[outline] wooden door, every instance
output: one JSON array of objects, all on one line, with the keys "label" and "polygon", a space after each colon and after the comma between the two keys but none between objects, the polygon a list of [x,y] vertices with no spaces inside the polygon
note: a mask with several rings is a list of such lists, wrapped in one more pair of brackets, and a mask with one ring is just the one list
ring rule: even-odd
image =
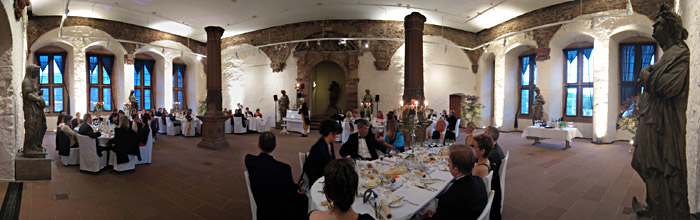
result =
[{"label": "wooden door", "polygon": [[455,111],[455,115],[459,120],[461,117],[461,108],[462,96],[458,95],[450,95],[449,109],[450,111],[454,110]]}]

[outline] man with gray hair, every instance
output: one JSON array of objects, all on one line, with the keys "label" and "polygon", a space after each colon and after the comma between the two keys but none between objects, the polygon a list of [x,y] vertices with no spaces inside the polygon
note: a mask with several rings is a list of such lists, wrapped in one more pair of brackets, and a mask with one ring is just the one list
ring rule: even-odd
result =
[{"label": "man with gray hair", "polygon": [[[350,135],[347,142],[343,144],[339,152],[342,157],[350,156],[352,158],[356,158],[369,160],[373,160],[378,159],[378,155],[377,150],[387,154],[387,147],[380,143],[370,131],[369,133],[369,122],[364,119],[358,119],[356,121],[358,132]],[[389,146],[388,148],[393,150],[395,147]]]},{"label": "man with gray hair", "polygon": [[503,150],[497,142],[500,135],[499,129],[494,126],[489,126],[484,133],[484,134],[492,139],[495,146],[488,157],[489,162],[490,160],[492,170],[494,171],[491,183],[491,189],[495,191],[494,200],[491,211],[490,215],[490,219],[499,220],[502,218],[501,213],[501,199],[502,191],[500,187],[500,176],[498,172],[500,168],[501,162],[505,157]]}]

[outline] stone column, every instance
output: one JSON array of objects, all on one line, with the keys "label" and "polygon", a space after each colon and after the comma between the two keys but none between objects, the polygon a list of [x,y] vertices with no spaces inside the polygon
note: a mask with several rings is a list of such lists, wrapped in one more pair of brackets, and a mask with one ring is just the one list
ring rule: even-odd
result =
[{"label": "stone column", "polygon": [[202,116],[198,116],[202,121],[202,139],[197,147],[213,150],[223,149],[229,145],[224,136],[224,123],[228,117],[222,114],[221,71],[221,37],[224,31],[223,27],[209,26],[205,28],[207,35],[207,78],[207,95],[206,99],[207,105],[207,112]]},{"label": "stone column", "polygon": [[418,12],[414,12],[405,17],[404,23],[405,31],[405,82],[403,98],[404,103],[410,103],[411,98],[419,101],[419,103],[423,103],[424,99],[423,58],[423,42],[422,35],[423,37],[424,24],[427,18]]}]

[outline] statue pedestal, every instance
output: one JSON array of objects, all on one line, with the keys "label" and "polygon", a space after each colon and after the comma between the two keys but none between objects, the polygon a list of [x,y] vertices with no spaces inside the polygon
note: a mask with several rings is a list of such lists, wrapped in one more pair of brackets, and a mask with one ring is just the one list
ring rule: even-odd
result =
[{"label": "statue pedestal", "polygon": [[225,140],[224,131],[224,126],[225,121],[230,117],[222,115],[206,116],[198,116],[199,119],[202,120],[202,137],[201,141],[198,145],[198,147],[207,149],[212,150],[217,150],[222,149],[228,147],[229,143]]},{"label": "statue pedestal", "polygon": [[[15,175],[16,180],[52,180],[51,167],[51,160],[48,153],[43,153],[43,157],[39,158],[31,158],[25,157],[29,155],[19,154],[15,161]],[[32,154],[32,156],[36,156],[38,154]]]}]

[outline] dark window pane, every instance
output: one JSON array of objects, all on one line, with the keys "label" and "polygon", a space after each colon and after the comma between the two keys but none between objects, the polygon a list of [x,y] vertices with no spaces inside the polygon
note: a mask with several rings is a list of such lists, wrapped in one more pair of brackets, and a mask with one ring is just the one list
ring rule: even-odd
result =
[{"label": "dark window pane", "polygon": [[[50,74],[48,66],[49,64],[49,56],[40,56],[39,59],[40,65],[41,69],[40,67],[39,83],[42,84],[48,84],[49,82],[49,74]],[[48,97],[48,93],[44,93],[47,95]]]},{"label": "dark window pane", "polygon": [[591,87],[586,87],[582,88],[582,116],[592,116],[593,112],[592,108],[593,88]]},{"label": "dark window pane", "polygon": [[178,82],[177,86],[180,88],[183,88],[183,74],[180,70],[179,68],[178,70],[178,77],[177,75]]},{"label": "dark window pane", "polygon": [[141,109],[143,106],[143,102],[142,104],[141,99],[142,101],[140,93],[141,90],[140,89],[136,89],[134,90],[135,94],[134,92],[135,97],[138,101],[139,104],[138,109]]},{"label": "dark window pane", "polygon": [[566,105],[566,115],[569,116],[576,116],[577,112],[577,88],[567,88]]},{"label": "dark window pane", "polygon": [[137,72],[137,70],[135,66],[134,73],[134,85],[136,86],[140,86],[140,74],[141,73]]},{"label": "dark window pane", "polygon": [[180,103],[179,107],[181,108],[179,109],[183,109],[183,104],[184,106],[183,99],[183,91],[177,91],[178,102]]},{"label": "dark window pane", "polygon": [[520,99],[521,107],[521,114],[529,114],[529,89],[525,89],[521,90],[521,101]]},{"label": "dark window pane", "polygon": [[90,106],[89,111],[93,111],[96,103],[99,102],[99,88],[92,87],[94,88],[90,88]]},{"label": "dark window pane", "polygon": [[106,85],[112,84],[111,83],[111,81],[107,71],[103,66],[102,71],[102,75],[103,81],[102,83]]},{"label": "dark window pane", "polygon": [[111,109],[111,88],[103,88],[103,95],[104,109],[108,111],[112,110]]},{"label": "dark window pane", "polygon": [[530,71],[529,62],[530,57],[522,57],[521,60],[522,65],[521,74],[521,85],[524,86],[530,85]]},{"label": "dark window pane", "polygon": [[63,110],[63,88],[54,88],[54,111],[56,112],[60,112],[58,111]]},{"label": "dark window pane", "polygon": [[54,60],[52,61],[53,65],[53,68],[54,84],[62,84],[63,82],[63,77],[60,66],[58,65],[62,65],[58,62],[62,62],[62,56],[54,56]]},{"label": "dark window pane", "polygon": [[45,106],[49,106],[49,100],[50,102],[49,95],[49,88],[41,88],[42,92],[43,92],[42,95],[43,100],[44,98]]},{"label": "dark window pane", "polygon": [[144,86],[151,86],[151,74],[148,70],[148,69],[144,67],[143,69],[144,71]]},{"label": "dark window pane", "polygon": [[149,89],[144,89],[144,109],[151,109],[151,90]]}]

